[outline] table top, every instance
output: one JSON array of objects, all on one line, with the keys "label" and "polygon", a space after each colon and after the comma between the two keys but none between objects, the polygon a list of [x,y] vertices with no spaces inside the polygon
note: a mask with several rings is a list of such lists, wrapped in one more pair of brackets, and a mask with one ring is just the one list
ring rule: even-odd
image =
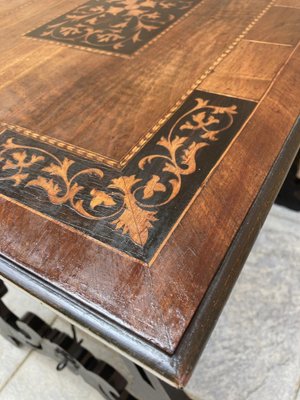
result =
[{"label": "table top", "polygon": [[300,89],[300,0],[140,0],[53,0],[49,2],[16,0],[0,4],[1,29],[0,82],[0,273],[64,315],[99,336],[106,343],[147,367],[171,383],[181,385],[186,383],[236,279],[299,146],[300,131],[298,122]]}]

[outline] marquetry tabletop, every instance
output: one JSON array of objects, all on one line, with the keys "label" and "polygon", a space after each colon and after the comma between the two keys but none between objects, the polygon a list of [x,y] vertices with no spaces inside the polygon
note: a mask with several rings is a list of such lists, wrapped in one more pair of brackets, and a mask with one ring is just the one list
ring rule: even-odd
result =
[{"label": "marquetry tabletop", "polygon": [[106,343],[173,384],[184,385],[188,379],[299,147],[300,131],[297,120],[300,110],[300,0],[88,0],[62,0],[40,1],[15,0],[0,3],[0,226],[0,273],[71,320],[95,334]]}]

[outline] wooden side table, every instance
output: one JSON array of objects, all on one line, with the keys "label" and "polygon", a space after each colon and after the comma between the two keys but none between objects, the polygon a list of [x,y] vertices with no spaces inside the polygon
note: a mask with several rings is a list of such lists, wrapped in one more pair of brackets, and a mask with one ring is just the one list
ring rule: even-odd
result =
[{"label": "wooden side table", "polygon": [[0,274],[48,305],[76,325],[86,330],[130,361],[136,384],[134,390],[116,368],[97,359],[85,349],[73,330],[73,337],[55,330],[31,313],[20,318],[11,313],[5,304],[5,284],[0,284],[0,324],[3,334],[15,344],[25,344],[57,359],[59,369],[70,367],[108,399],[155,400],[188,399],[183,390],[200,355],[268,212],[298,151],[300,143],[299,101],[300,95],[300,0],[169,0],[83,0],[45,2],[17,0],[0,6],[1,27],[0,88]]}]

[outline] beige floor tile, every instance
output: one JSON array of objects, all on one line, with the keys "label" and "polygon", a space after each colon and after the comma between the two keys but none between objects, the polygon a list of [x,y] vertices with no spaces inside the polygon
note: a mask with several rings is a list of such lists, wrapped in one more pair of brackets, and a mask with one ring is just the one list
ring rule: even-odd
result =
[{"label": "beige floor tile", "polygon": [[[3,299],[6,305],[15,313],[20,317],[28,311],[31,311],[42,317],[44,320],[50,323],[54,320],[55,314],[51,311],[50,311],[37,301],[32,299],[32,297],[22,292],[14,286],[8,283],[6,283],[10,291],[5,295]],[[29,353],[29,350],[25,348],[18,348],[12,345],[6,340],[0,336],[0,391],[7,381],[14,372],[25,360]]]},{"label": "beige floor tile", "polygon": [[35,399],[48,400],[103,400],[103,398],[92,388],[85,384],[81,378],[73,374],[66,369],[61,372],[56,371],[56,362],[40,354],[36,353],[31,353],[25,364],[19,369],[17,373],[12,379],[4,388],[0,393],[0,400],[31,400]]},{"label": "beige floor tile", "polygon": [[42,303],[37,300],[31,296],[7,281],[5,283],[9,290],[7,294],[3,297],[3,301],[8,305],[11,310],[19,316],[21,316],[27,312],[30,311],[39,315],[43,319],[48,322],[53,321],[53,318],[56,317],[55,313]]}]

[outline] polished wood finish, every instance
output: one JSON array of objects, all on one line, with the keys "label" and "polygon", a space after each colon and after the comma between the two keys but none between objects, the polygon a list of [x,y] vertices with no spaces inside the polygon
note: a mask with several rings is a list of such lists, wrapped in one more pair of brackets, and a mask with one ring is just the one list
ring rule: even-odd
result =
[{"label": "polished wood finish", "polygon": [[[0,57],[0,72],[1,102],[0,120],[21,126],[99,153],[113,159],[120,160],[139,142],[195,83],[256,16],[268,4],[270,0],[260,0],[258,6],[249,0],[244,2],[229,1],[220,8],[218,0],[200,3],[191,14],[139,54],[128,60],[113,56],[89,53],[71,48],[66,48],[52,42],[47,43],[20,37],[25,33],[65,13],[70,10],[70,1],[63,2],[56,0],[46,7],[40,2],[34,1],[30,6],[22,8],[15,16],[16,23],[11,26],[11,14],[7,17],[1,15],[2,25],[0,36],[2,53]],[[82,0],[72,1],[71,9],[83,3]],[[94,141],[95,132],[100,132]],[[146,116],[144,110],[148,110]]]},{"label": "polished wood finish", "polygon": [[50,218],[65,224],[70,228],[76,227],[81,232],[150,265],[154,262],[158,251],[197,192],[220,161],[227,149],[237,136],[242,126],[256,106],[255,102],[194,90],[169,120],[156,134],[121,171],[101,163],[96,163],[70,153],[49,143],[41,143],[36,134],[17,128],[4,129],[0,137],[2,170],[0,176],[2,194]]},{"label": "polished wood finish", "polygon": [[[239,44],[218,67],[217,66],[213,73],[208,76],[200,86],[205,90],[217,91],[232,96],[237,95],[255,100],[259,100],[267,90],[277,73],[293,50],[293,46],[280,45],[243,39]],[[268,59],[267,63],[264,61]]]},{"label": "polished wood finish", "polygon": [[[71,319],[95,333],[108,343],[177,385],[185,384],[205,343],[300,144],[299,123],[295,125],[299,113],[300,81],[300,10],[294,1],[230,0],[220,3],[215,0],[201,1],[163,34],[128,58],[66,47],[52,41],[37,41],[22,35],[57,18],[84,2],[52,1],[50,7],[35,1],[29,3],[19,0],[0,9],[2,23],[0,45],[0,118],[3,123],[3,135],[13,134],[16,140],[27,140],[26,144],[62,154],[67,151],[67,157],[98,168],[100,164],[116,174],[125,185],[116,189],[127,201],[125,210],[133,229],[123,223],[110,221],[105,229],[96,224],[102,236],[88,234],[80,220],[71,221],[64,215],[64,206],[73,212],[71,201],[55,205],[49,189],[50,175],[46,184],[28,184],[20,191],[19,179],[0,185],[0,272]],[[224,144],[213,117],[219,116],[199,108],[180,125],[177,136],[183,142],[177,148],[172,138],[159,154],[170,158],[174,148],[175,179],[169,165],[168,178],[161,180],[161,165],[153,164],[143,172],[138,161],[155,154],[157,142],[166,135],[179,114],[191,111],[191,100],[202,94],[214,106],[233,106],[231,114],[236,127],[229,142]],[[86,191],[83,203],[72,202],[79,215],[89,198],[90,207],[115,207],[116,197],[109,197],[109,178],[101,191]],[[147,199],[167,195],[169,190],[176,194],[160,212],[150,207],[145,215]],[[143,198],[138,196],[138,181],[131,186],[126,179],[130,176],[143,180]],[[205,147],[208,142],[215,161],[210,164],[205,159]],[[12,169],[2,155],[2,178]],[[9,149],[20,155],[7,157],[13,164],[20,163],[21,150]],[[199,181],[194,174],[209,165],[208,173]],[[197,141],[187,142],[191,130],[201,136]],[[150,257],[140,256],[133,246],[149,253]],[[193,164],[195,168],[188,179],[184,174]],[[36,200],[36,205],[25,199],[25,194]],[[117,244],[102,238],[115,237]],[[34,170],[44,165],[40,158]],[[222,147],[216,158],[216,145]],[[9,24],[13,12],[15,21]],[[206,131],[209,124],[213,133]]]}]

